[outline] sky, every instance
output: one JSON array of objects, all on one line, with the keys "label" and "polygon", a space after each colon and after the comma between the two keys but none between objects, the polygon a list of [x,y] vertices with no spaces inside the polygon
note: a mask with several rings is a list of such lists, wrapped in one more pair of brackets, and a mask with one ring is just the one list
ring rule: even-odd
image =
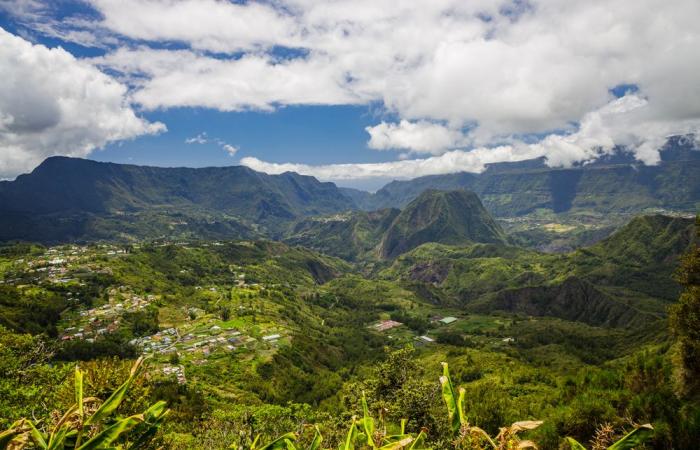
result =
[{"label": "sky", "polygon": [[659,163],[659,150],[669,135],[700,135],[700,3],[696,0],[593,0],[582,2],[559,0],[273,0],[251,1],[205,0],[0,0],[0,178],[10,179],[32,170],[48,156],[62,155],[123,163],[190,167],[242,165],[267,173],[298,172],[343,185],[373,190],[390,180],[463,171],[481,172],[488,163],[545,157],[548,165],[559,168],[593,160],[624,145],[644,164]]}]

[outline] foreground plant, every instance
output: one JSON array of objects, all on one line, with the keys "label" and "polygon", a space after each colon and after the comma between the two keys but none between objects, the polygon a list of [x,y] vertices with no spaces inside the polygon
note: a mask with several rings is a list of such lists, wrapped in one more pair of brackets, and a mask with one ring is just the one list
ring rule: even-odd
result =
[{"label": "foreground plant", "polygon": [[494,439],[484,430],[476,426],[471,426],[464,411],[465,395],[465,388],[455,389],[449,373],[448,364],[443,362],[443,374],[440,378],[443,398],[446,404],[452,432],[455,438],[454,445],[456,449],[475,450],[490,448],[498,450],[507,450],[537,448],[534,442],[520,439],[518,433],[534,429],[541,425],[543,421],[524,421],[516,422],[508,427],[501,427],[498,435]]},{"label": "foreground plant", "polygon": [[[608,446],[600,445],[596,445],[595,448],[604,448],[607,450],[631,450],[637,448],[653,435],[654,429],[649,423],[636,427],[636,428],[617,441]],[[586,450],[586,448],[580,443],[571,437],[567,437],[566,441],[571,450]]]},{"label": "foreground plant", "polygon": [[[267,444],[259,444],[260,435],[258,435],[247,449],[248,450],[302,450],[302,447],[297,446],[296,442],[298,438],[297,433],[290,432],[279,437],[273,441]],[[320,432],[316,426],[315,430],[315,434],[310,445],[304,450],[320,450],[322,439]],[[228,448],[238,450],[242,450],[245,448],[233,444]]]},{"label": "foreground plant", "polygon": [[[125,398],[129,389],[142,367],[143,359],[139,358],[134,365],[127,380],[121,385],[103,402],[93,397],[84,397],[83,386],[84,373],[76,366],[75,373],[75,404],[70,407],[50,430],[42,431],[37,427],[38,424],[24,418],[14,424],[6,431],[0,434],[0,450],[12,450],[35,447],[45,450],[71,449],[80,450],[109,449],[136,449],[141,448],[152,439],[168,413],[165,402],[160,401],[147,408],[143,413],[116,419],[112,417]],[[128,444],[114,444],[120,440],[128,440]]]}]

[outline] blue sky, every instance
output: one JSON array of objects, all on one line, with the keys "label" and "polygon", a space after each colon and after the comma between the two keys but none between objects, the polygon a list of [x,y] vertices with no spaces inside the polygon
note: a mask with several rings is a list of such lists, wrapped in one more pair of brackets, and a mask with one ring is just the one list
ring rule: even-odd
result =
[{"label": "blue sky", "polygon": [[645,164],[655,164],[667,135],[697,133],[700,128],[700,91],[694,75],[700,68],[700,34],[693,18],[700,16],[700,6],[695,0],[679,0],[672,6],[660,0],[641,0],[632,6],[625,0],[593,1],[564,7],[556,0],[487,0],[396,3],[388,0],[281,0],[276,2],[212,0],[0,0],[0,71],[5,81],[0,87],[0,178],[10,178],[33,169],[47,156],[63,155],[124,163],[193,167],[240,164],[272,174],[291,170],[350,186],[375,189],[387,181],[462,171],[480,172],[490,163],[544,157],[550,166],[564,166],[592,160],[625,145]]},{"label": "blue sky", "polygon": [[[139,114],[151,122],[157,121],[166,124],[168,131],[156,136],[142,136],[127,140],[109,143],[89,156],[93,160],[142,165],[199,167],[235,165],[242,157],[252,156],[272,162],[281,163],[288,161],[290,155],[294,155],[295,160],[312,164],[376,162],[391,161],[394,155],[371,150],[367,146],[368,135],[364,128],[374,124],[377,119],[387,115],[371,105],[283,106],[275,111],[250,111],[226,112],[204,108],[177,108],[154,111],[143,111]],[[36,33],[31,33],[32,41],[51,47],[61,46],[77,57],[89,58],[104,55],[106,50],[86,46]],[[62,2],[56,14],[57,19],[79,13],[94,13],[92,9],[77,2]],[[23,34],[29,32],[9,14],[1,14],[0,27],[15,34]],[[185,140],[203,134],[208,136],[208,142],[201,144],[187,144]],[[217,139],[235,146],[239,150],[232,156],[217,143]],[[373,188],[387,181],[383,179],[376,183],[358,183]]]}]

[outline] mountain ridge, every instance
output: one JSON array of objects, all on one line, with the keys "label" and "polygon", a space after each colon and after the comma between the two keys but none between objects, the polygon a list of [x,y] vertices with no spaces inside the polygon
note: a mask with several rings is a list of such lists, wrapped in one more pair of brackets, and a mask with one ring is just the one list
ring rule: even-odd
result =
[{"label": "mountain ridge", "polygon": [[485,209],[476,194],[464,190],[444,191],[429,189],[407,205],[395,219],[386,231],[379,246],[379,253],[381,257],[388,259],[395,257],[424,243],[431,242],[450,244],[460,244],[473,242],[484,243],[506,243],[504,232]]},{"label": "mountain ridge", "polygon": [[[188,229],[190,221],[212,224],[227,222],[229,230],[248,230],[228,237],[247,237],[257,234],[273,236],[289,222],[300,216],[328,214],[357,208],[352,200],[340,192],[333,183],[323,183],[312,177],[291,173],[272,175],[257,172],[243,166],[199,168],[165,168],[107,163],[75,158],[53,157],[47,159],[31,173],[19,176],[16,180],[0,183],[0,239],[39,239],[47,242],[84,238],[90,240],[96,235],[83,231],[96,226],[105,229],[104,237],[119,234],[126,225],[135,223],[131,234],[134,238],[157,237],[159,233],[146,230],[149,220],[165,231],[174,223]],[[56,227],[42,227],[42,222],[60,220],[69,222],[67,231]],[[213,237],[217,234],[205,234],[201,237]]]}]

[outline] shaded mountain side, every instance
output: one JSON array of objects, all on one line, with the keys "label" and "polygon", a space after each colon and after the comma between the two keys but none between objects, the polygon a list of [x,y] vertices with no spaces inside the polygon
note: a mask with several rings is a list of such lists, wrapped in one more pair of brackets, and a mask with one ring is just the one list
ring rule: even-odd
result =
[{"label": "shaded mountain side", "polygon": [[660,208],[696,212],[700,203],[700,152],[694,145],[692,139],[671,138],[661,151],[661,162],[655,166],[647,166],[633,160],[630,154],[623,149],[585,165],[564,169],[546,167],[544,158],[514,162],[489,164],[483,173],[461,173],[421,177],[406,181],[395,181],[388,184],[374,194],[354,194],[355,202],[362,208],[368,210],[389,207],[403,208],[425,190],[433,188],[443,190],[465,189],[475,192],[481,199],[485,207],[496,217],[511,217],[527,214],[539,209],[561,212],[580,210],[593,210],[601,213],[638,212],[648,208]]},{"label": "shaded mountain side", "polygon": [[356,260],[371,253],[380,242],[383,235],[400,211],[395,208],[370,212],[356,211],[328,217],[302,219],[298,221],[286,235],[284,241],[290,244],[303,246],[351,261]]},{"label": "shaded mountain side", "polygon": [[434,190],[427,190],[402,211],[395,209],[387,209],[370,212],[355,211],[323,217],[299,219],[286,234],[284,240],[290,244],[301,245],[335,256],[352,261],[374,257],[393,258],[427,242],[451,244],[464,244],[477,242],[505,243],[505,235],[500,227],[487,212],[475,194],[464,191],[445,192]]},{"label": "shaded mountain side", "polygon": [[260,232],[236,218],[223,215],[190,215],[183,213],[155,212],[135,212],[116,214],[73,213],[68,214],[58,213],[37,215],[12,213],[0,214],[0,241],[20,240],[47,243],[105,241],[119,241],[124,242],[144,240],[173,239],[197,240],[240,239],[252,239],[264,237]]},{"label": "shaded mountain side", "polygon": [[676,299],[680,291],[673,277],[679,256],[685,252],[695,238],[695,219],[672,217],[660,215],[636,217],[609,237],[592,246],[580,249],[571,254],[570,260],[575,272],[598,285],[624,286],[647,295],[672,301]]},{"label": "shaded mountain side", "polygon": [[446,192],[434,190],[427,190],[407,206],[394,220],[383,236],[378,253],[385,258],[393,258],[427,242],[433,242],[456,245],[476,242],[489,243],[505,243],[505,236],[501,228],[484,208],[479,199],[474,193],[461,190]]},{"label": "shaded mountain side", "polygon": [[261,219],[270,216],[285,218],[301,215],[323,214],[352,209],[355,205],[350,199],[341,193],[333,183],[322,183],[314,178],[293,173],[270,175],[259,173],[242,166],[199,168],[165,168],[104,163],[75,158],[53,157],[47,159],[30,174],[20,176],[14,181],[0,183],[0,204],[3,211],[33,213],[38,214],[71,211],[99,213],[121,211],[132,211],[150,208],[192,208],[200,210],[211,210]]},{"label": "shaded mountain side", "polygon": [[683,252],[693,240],[695,236],[693,219],[672,216],[658,215],[637,216],[610,236],[582,251],[603,257],[639,266],[664,262]]},{"label": "shaded mountain side", "polygon": [[[67,240],[79,236],[88,239],[98,238],[89,232],[87,224],[99,221],[106,226],[113,217],[132,215],[127,222],[140,219],[144,213],[175,217],[179,214],[192,221],[238,223],[241,233],[228,237],[240,237],[251,233],[245,230],[260,226],[271,235],[282,229],[284,224],[300,216],[334,213],[356,208],[354,202],[339,191],[333,183],[322,183],[314,178],[291,173],[268,175],[241,166],[192,169],[188,168],[163,168],[105,163],[73,158],[53,157],[46,160],[30,174],[21,175],[14,181],[0,182],[0,214],[7,218],[15,218],[17,222],[7,219],[1,223],[0,234],[4,239]],[[52,232],[44,231],[43,223],[53,217],[69,223],[64,234],[59,226]],[[119,226],[106,233],[111,239],[120,233]],[[150,233],[136,231],[135,237],[148,237]],[[140,222],[137,228],[149,226]],[[196,233],[198,227],[192,227],[192,233]],[[36,229],[41,230],[35,234],[29,231]]]},{"label": "shaded mountain side", "polygon": [[560,284],[552,286],[538,286],[504,290],[468,305],[466,310],[481,313],[499,311],[505,311],[513,313],[520,313],[532,316],[548,316],[576,322],[581,322],[595,326],[635,328],[644,326],[663,317],[636,308],[633,304],[623,302],[603,292],[587,281],[574,277],[570,277]]},{"label": "shaded mountain side", "polygon": [[[668,304],[678,298],[679,288],[673,277],[679,258],[691,244],[694,236],[694,220],[662,216],[637,217],[601,243],[566,254],[547,254],[525,249],[495,244],[477,244],[466,246],[453,246],[437,244],[425,244],[399,257],[379,275],[385,278],[399,280],[420,296],[429,301],[481,312],[502,309],[537,315],[551,315],[564,319],[609,326],[635,326],[645,321],[665,316]],[[622,310],[633,310],[630,317]]]}]

